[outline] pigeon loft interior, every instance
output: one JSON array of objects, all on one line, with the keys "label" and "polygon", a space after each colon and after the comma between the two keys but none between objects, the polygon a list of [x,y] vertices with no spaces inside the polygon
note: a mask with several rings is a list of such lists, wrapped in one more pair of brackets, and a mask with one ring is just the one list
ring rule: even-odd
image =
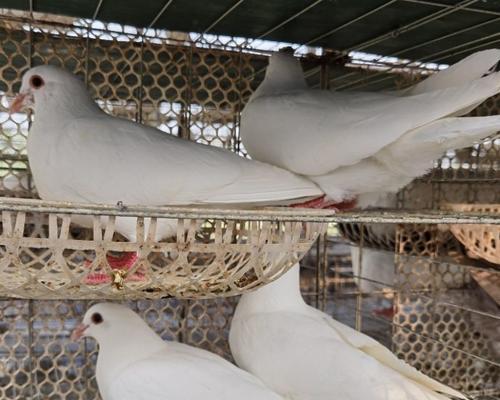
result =
[{"label": "pigeon loft interior", "polygon": [[[500,1],[496,0],[308,0],[258,2],[254,0],[147,0],[142,2],[109,0],[0,0],[0,399],[119,399],[110,389],[104,391],[96,373],[99,345],[90,336],[79,342],[70,337],[90,306],[105,301],[123,304],[137,312],[162,339],[180,342],[211,351],[247,370],[229,341],[231,323],[240,297],[269,291],[300,265],[300,290],[306,303],[382,344],[399,358],[427,376],[471,399],[500,399],[500,50]],[[294,400],[363,399],[347,388],[330,391],[327,397],[288,390],[284,393],[250,368],[279,397]],[[363,392],[365,400],[445,399],[445,394],[424,397],[387,386],[387,393]],[[304,368],[299,380],[323,373],[326,380],[349,373],[341,368],[322,371]],[[63,77],[71,88],[87,89],[93,101],[77,103],[80,95],[65,89]],[[278,308],[278,294],[267,303]]]}]

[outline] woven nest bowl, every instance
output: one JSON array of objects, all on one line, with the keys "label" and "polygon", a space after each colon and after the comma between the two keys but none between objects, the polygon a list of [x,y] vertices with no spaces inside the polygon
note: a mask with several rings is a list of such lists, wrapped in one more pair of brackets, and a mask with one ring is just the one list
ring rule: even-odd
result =
[{"label": "woven nest bowl", "polygon": [[[500,265],[500,226],[496,225],[482,224],[451,224],[450,229],[454,235],[465,247],[469,256],[476,259],[482,259],[494,264]],[[473,213],[479,213],[500,214],[500,204],[446,204],[444,207],[458,212]]]},{"label": "woven nest bowl", "polygon": [[339,224],[339,231],[351,243],[365,247],[389,251],[395,251],[396,231],[397,226],[393,224],[383,224],[357,223],[353,222],[351,223],[343,223]]},{"label": "woven nest bowl", "polygon": [[[325,231],[326,225],[320,222],[302,222],[296,215],[306,211],[294,209],[217,210],[206,208],[160,208],[96,206],[46,202],[22,199],[1,199],[0,206],[2,221],[0,240],[0,296],[37,299],[124,299],[157,298],[172,296],[179,298],[206,298],[236,295],[256,288],[278,278],[303,257],[319,235]],[[135,240],[127,241],[117,232],[124,221],[129,228],[133,226]],[[168,225],[171,233],[169,238],[157,241],[159,230]],[[109,261],[128,255],[128,265],[120,267]]]}]

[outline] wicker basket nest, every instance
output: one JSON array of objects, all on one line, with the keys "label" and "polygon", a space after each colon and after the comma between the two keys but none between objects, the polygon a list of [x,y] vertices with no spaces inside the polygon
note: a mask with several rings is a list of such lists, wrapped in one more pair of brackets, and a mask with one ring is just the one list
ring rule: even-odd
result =
[{"label": "wicker basket nest", "polygon": [[[421,255],[458,258],[466,254],[462,245],[445,226],[441,226],[426,224],[391,224],[343,223],[339,225],[339,229],[343,236],[353,244],[360,246],[404,254],[410,254],[416,256]],[[427,250],[433,249],[430,253]],[[398,241],[398,231],[400,236]]]},{"label": "wicker basket nest", "polygon": [[[451,224],[450,229],[456,238],[466,247],[469,258],[482,259],[494,264],[500,265],[500,226],[484,224]],[[469,213],[475,212],[480,213],[500,214],[500,204],[446,204],[445,208],[455,211]]]},{"label": "wicker basket nest", "polygon": [[350,223],[341,223],[339,226],[339,230],[344,237],[352,243],[366,247],[383,250],[391,251],[395,251],[396,231],[397,226],[393,224],[372,224]]},{"label": "wicker basket nest", "polygon": [[[4,199],[0,204],[2,223],[0,238],[0,296],[39,299],[132,299],[174,296],[180,298],[205,298],[235,295],[256,288],[281,276],[307,252],[316,239],[326,228],[325,224],[318,222],[287,221],[285,214],[282,219],[270,219],[265,210],[254,210],[250,218],[239,217],[237,210],[227,218],[212,218],[210,209],[185,209],[174,217],[170,214],[161,216],[161,212],[151,213],[146,209],[133,217],[126,208],[73,206],[54,207],[37,200]],[[115,230],[124,219],[134,224],[137,240],[125,241]],[[125,268],[110,267],[109,257],[130,254],[135,257]],[[157,241],[157,229],[168,221],[175,234],[167,240]],[[86,228],[76,226],[72,221],[83,219],[91,224]],[[282,214],[293,212],[286,209]]]}]

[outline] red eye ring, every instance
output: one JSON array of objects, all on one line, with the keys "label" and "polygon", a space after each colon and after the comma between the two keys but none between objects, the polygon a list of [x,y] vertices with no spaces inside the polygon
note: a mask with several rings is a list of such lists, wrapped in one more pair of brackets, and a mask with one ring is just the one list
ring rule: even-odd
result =
[{"label": "red eye ring", "polygon": [[34,89],[38,89],[42,87],[44,85],[44,81],[43,78],[38,75],[33,75],[30,79],[30,86],[34,88]]}]

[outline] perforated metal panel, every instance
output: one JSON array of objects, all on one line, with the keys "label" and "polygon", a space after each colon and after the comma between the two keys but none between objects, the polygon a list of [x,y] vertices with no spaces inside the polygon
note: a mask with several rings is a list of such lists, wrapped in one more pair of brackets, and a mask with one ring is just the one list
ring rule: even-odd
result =
[{"label": "perforated metal panel", "polygon": [[400,254],[396,257],[397,279],[397,293],[394,302],[396,312],[393,318],[394,328],[393,349],[398,356],[412,364],[426,374],[465,392],[489,392],[498,393],[500,386],[500,366],[498,360],[496,329],[491,329],[491,323],[500,325],[500,318],[491,320],[491,316],[478,314],[480,310],[487,311],[481,303],[482,298],[486,295],[478,288],[471,287],[471,276],[468,268],[453,262],[439,261],[439,253],[449,254],[449,249],[442,249],[449,244],[448,232],[442,232],[437,227],[408,225],[400,227],[398,231],[398,250]]}]

